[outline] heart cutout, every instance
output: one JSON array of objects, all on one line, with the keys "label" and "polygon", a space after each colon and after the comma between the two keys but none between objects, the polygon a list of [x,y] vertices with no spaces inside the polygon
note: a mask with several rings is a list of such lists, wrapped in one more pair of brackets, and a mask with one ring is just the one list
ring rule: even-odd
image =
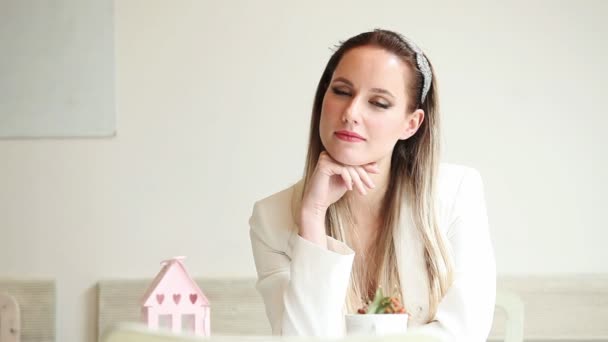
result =
[{"label": "heart cutout", "polygon": [[179,294],[174,294],[173,297],[173,301],[176,303],[174,304],[179,304],[181,297],[181,295]]},{"label": "heart cutout", "polygon": [[192,304],[195,304],[197,300],[198,297],[197,294],[190,294],[189,298]]},{"label": "heart cutout", "polygon": [[158,304],[162,304],[164,300],[164,295],[162,294],[157,294],[156,297]]}]

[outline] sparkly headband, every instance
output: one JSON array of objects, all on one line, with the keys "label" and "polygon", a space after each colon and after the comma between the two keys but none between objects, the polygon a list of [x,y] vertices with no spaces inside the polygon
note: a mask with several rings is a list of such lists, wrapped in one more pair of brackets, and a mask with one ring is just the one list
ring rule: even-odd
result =
[{"label": "sparkly headband", "polygon": [[427,59],[424,55],[421,49],[414,43],[408,39],[404,38],[405,41],[410,48],[415,52],[416,56],[416,61],[417,65],[423,76],[423,83],[422,92],[420,100],[421,105],[423,103],[427,95],[431,85],[432,79],[432,72],[429,63]]}]

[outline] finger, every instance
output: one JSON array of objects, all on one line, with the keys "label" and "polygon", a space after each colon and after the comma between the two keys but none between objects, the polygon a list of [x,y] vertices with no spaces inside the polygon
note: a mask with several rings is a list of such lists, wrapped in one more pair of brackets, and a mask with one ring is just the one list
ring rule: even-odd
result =
[{"label": "finger", "polygon": [[380,173],[380,170],[376,162],[372,162],[374,163],[371,163],[361,166],[367,172],[376,174]]},{"label": "finger", "polygon": [[375,185],[373,182],[371,178],[368,174],[363,167],[355,167],[355,169],[357,172],[360,178],[366,186],[372,189],[376,188],[375,187]]},{"label": "finger", "polygon": [[367,192],[363,183],[357,172],[354,167],[346,167],[346,168],[350,174],[353,181],[353,183],[358,190],[362,195],[366,195],[368,193]]},{"label": "finger", "polygon": [[341,170],[339,174],[342,178],[344,182],[347,189],[349,190],[353,190],[353,181],[352,177],[350,173],[347,169],[346,167],[341,167]]},{"label": "finger", "polygon": [[316,166],[316,169],[321,171],[328,176],[339,175],[343,172],[343,166],[334,162],[327,156],[324,156],[320,157],[318,162]]}]

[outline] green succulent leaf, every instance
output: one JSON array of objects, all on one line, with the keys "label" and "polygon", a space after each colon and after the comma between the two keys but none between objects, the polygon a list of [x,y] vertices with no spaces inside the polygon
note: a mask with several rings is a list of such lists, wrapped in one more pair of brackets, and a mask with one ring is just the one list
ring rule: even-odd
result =
[{"label": "green succulent leaf", "polygon": [[381,303],[384,297],[382,292],[382,288],[378,287],[373,300],[371,304],[369,306],[367,312],[367,314],[374,314],[378,313],[378,311],[381,305]]},{"label": "green succulent leaf", "polygon": [[375,314],[380,314],[385,313],[386,308],[391,307],[391,304],[390,297],[384,297],[380,302],[377,309],[376,310]]}]

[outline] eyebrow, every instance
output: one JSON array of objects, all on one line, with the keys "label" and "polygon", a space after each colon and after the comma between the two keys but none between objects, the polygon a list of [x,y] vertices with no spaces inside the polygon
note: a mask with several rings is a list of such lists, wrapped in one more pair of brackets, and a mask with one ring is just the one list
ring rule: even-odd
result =
[{"label": "eyebrow", "polygon": [[[371,88],[371,91],[377,93],[381,94],[385,94],[394,98],[396,97],[389,91],[385,89],[381,88]],[[343,77],[336,77],[334,80],[334,82],[339,81],[347,84],[348,85],[352,87],[354,86],[352,82],[347,79]]]}]

